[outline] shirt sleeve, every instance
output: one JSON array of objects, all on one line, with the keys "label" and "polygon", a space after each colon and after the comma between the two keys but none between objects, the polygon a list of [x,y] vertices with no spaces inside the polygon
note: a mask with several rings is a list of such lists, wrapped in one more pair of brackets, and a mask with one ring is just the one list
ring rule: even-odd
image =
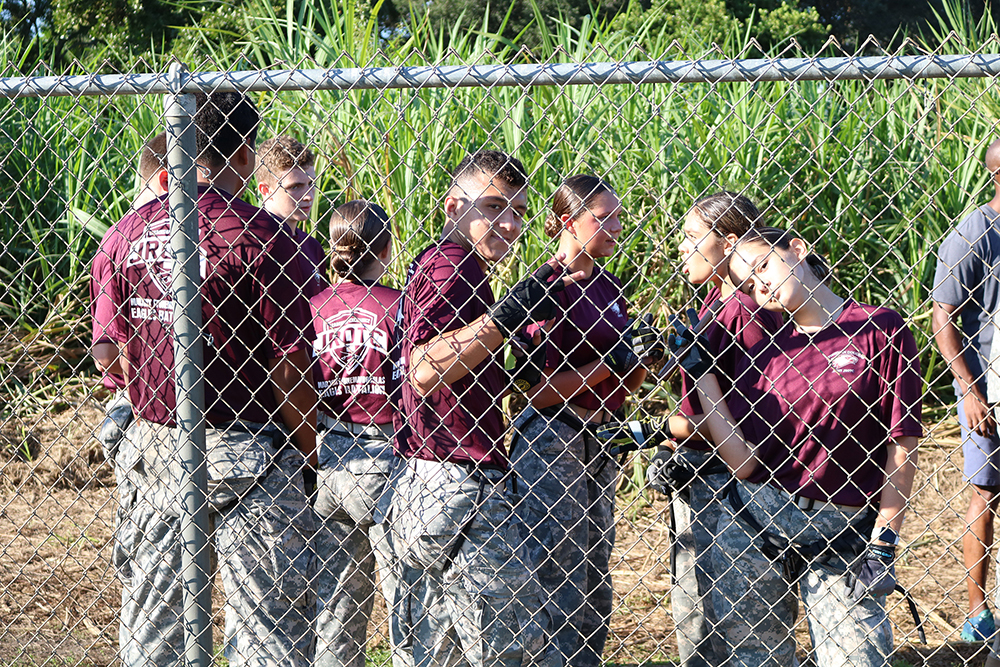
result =
[{"label": "shirt sleeve", "polygon": [[888,339],[884,351],[880,372],[880,386],[882,399],[881,414],[891,437],[922,436],[922,380],[917,346],[911,331],[903,323],[898,314],[893,313],[894,319],[900,320],[887,331]]},{"label": "shirt sleeve", "polygon": [[255,303],[260,321],[264,327],[270,349],[267,358],[276,359],[309,347],[315,336],[310,305],[301,289],[308,271],[304,257],[287,235],[278,232],[269,244],[265,245],[252,268],[255,288],[258,292]]},{"label": "shirt sleeve", "polygon": [[460,272],[458,267],[449,256],[443,253],[437,253],[427,262],[417,267],[407,286],[407,299],[412,299],[411,318],[407,333],[413,345],[421,345],[426,343],[438,334],[461,328],[468,324],[462,318],[462,313],[473,299],[478,298],[473,288]]},{"label": "shirt sleeve", "polygon": [[[961,225],[951,233],[940,246],[934,282],[933,301],[953,306],[959,306],[965,303],[973,291],[982,284],[986,277],[983,248],[986,231],[977,226]],[[979,238],[970,238],[976,234],[970,233],[969,229],[979,229]]]},{"label": "shirt sleeve", "polygon": [[121,296],[114,293],[113,274],[113,265],[111,257],[112,243],[116,228],[112,227],[103,239],[93,260],[91,267],[90,296],[91,300],[90,307],[92,319],[92,344],[107,343],[122,343],[126,342],[123,332],[120,306],[123,302]]}]

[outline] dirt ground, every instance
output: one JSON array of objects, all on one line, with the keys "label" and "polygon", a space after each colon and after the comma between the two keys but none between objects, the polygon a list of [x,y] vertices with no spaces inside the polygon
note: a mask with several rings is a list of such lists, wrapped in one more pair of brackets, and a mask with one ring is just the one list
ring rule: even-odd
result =
[{"label": "dirt ground", "polygon": [[[103,414],[93,400],[79,405],[62,405],[62,411],[36,423],[9,421],[0,424],[0,446],[6,450],[0,476],[0,660],[5,665],[108,665],[114,663],[120,588],[110,563],[115,502],[113,476],[91,435]],[[922,446],[913,502],[903,533],[905,545],[896,568],[901,581],[910,588],[924,622],[928,645],[921,645],[904,601],[897,594],[889,599],[897,647],[894,667],[920,666],[982,665],[986,654],[982,646],[960,643],[959,630],[964,620],[966,599],[960,541],[968,496],[961,480],[961,455],[955,422],[949,420],[933,427]],[[669,561],[664,498],[620,497],[617,544],[612,563],[617,598],[605,660],[620,666],[676,661],[676,646],[669,612]],[[384,611],[379,603],[371,634],[373,648],[384,642]],[[803,621],[799,627],[800,660],[806,660],[808,640]],[[214,640],[221,642],[221,626],[217,625]],[[222,602],[217,591],[215,608]]]}]

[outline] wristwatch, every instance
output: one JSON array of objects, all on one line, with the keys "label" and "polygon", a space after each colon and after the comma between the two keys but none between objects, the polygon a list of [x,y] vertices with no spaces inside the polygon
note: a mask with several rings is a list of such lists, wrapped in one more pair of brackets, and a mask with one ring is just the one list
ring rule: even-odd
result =
[{"label": "wristwatch", "polygon": [[877,541],[894,546],[898,545],[900,539],[898,534],[888,525],[883,527],[875,527],[871,535],[872,542]]}]

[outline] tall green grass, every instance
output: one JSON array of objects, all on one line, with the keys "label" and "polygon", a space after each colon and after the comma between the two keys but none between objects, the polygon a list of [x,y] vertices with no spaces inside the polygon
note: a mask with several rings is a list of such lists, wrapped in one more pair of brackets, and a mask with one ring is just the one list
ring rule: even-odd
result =
[{"label": "tall green grass", "polygon": [[[595,86],[368,91],[272,92],[256,97],[266,120],[261,136],[287,131],[309,141],[320,157],[320,200],[313,231],[325,238],[324,213],[346,199],[361,196],[376,199],[392,214],[402,249],[390,278],[399,284],[405,263],[440,232],[441,216],[437,205],[451,169],[469,149],[492,146],[518,155],[532,174],[529,200],[533,218],[516,254],[498,278],[510,281],[537,264],[554,246],[540,233],[547,201],[563,177],[582,171],[597,172],[616,185],[629,213],[621,250],[608,264],[623,280],[636,308],[664,314],[688,303],[695,294],[678,273],[676,245],[680,220],[696,197],[723,188],[741,190],[764,205],[771,223],[794,226],[833,261],[838,288],[861,300],[891,306],[908,316],[918,336],[928,386],[947,402],[947,373],[931,345],[928,312],[936,249],[947,232],[971,206],[992,196],[980,159],[995,130],[998,109],[988,80],[944,80]],[[0,268],[6,289],[0,303],[0,316],[13,326],[38,327],[61,310],[84,313],[86,269],[101,232],[125,211],[134,193],[134,163],[143,141],[158,130],[162,106],[157,97],[0,101],[0,218],[3,224]],[[336,6],[316,2],[251,4],[247,20],[253,39],[196,65],[220,69],[245,67],[248,61],[274,67],[336,68],[437,64],[616,61],[647,59],[632,38],[590,20],[576,30],[544,16],[538,19],[549,27],[538,50],[529,53],[493,35],[418,22],[386,39],[361,3],[345,0]],[[995,48],[992,25],[961,25],[944,49]],[[747,47],[745,36],[733,35],[723,47],[734,57]],[[940,39],[962,15],[943,15]],[[3,53],[0,64],[8,65],[17,54]],[[654,44],[651,52],[666,52],[668,44]]]}]

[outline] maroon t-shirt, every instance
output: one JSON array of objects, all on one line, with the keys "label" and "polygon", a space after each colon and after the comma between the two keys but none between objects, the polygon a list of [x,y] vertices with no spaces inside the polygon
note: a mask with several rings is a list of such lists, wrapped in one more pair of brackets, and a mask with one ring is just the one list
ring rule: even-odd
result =
[{"label": "maroon t-shirt", "polygon": [[439,334],[464,327],[483,315],[495,301],[488,279],[473,255],[454,242],[446,241],[427,248],[418,255],[409,268],[402,306],[402,352],[401,421],[396,440],[396,451],[400,456],[428,460],[474,462],[483,467],[507,469],[508,461],[503,441],[505,427],[499,404],[505,385],[505,370],[496,355],[490,355],[468,373],[450,386],[443,386],[427,397],[421,397],[406,379],[413,348],[426,343]]},{"label": "maroon t-shirt", "polygon": [[915,339],[897,312],[848,301],[835,323],[814,334],[799,333],[791,324],[749,352],[726,402],[748,441],[757,444],[762,463],[749,481],[772,484],[805,497],[854,506],[866,505],[884,484],[888,444],[895,438],[922,435],[921,416],[922,383]]},{"label": "maroon t-shirt", "polygon": [[[299,291],[308,270],[297,248],[272,216],[243,201],[215,189],[200,187],[198,199],[203,308],[206,418],[209,423],[221,425],[236,419],[267,423],[278,410],[269,376],[269,361],[309,347],[314,336],[308,302]],[[118,224],[107,248],[113,267],[110,293],[116,315],[105,333],[117,342],[126,344],[131,377],[129,384],[130,400],[138,415],[154,423],[173,424],[175,404],[173,339],[171,333],[174,304],[169,293],[173,260],[170,248],[170,225],[165,204],[161,202],[126,215]]]},{"label": "maroon t-shirt", "polygon": [[[547,337],[546,365],[557,372],[577,368],[604,357],[619,341],[628,324],[628,303],[623,296],[621,284],[618,278],[596,264],[590,278],[569,285],[555,296],[563,314],[554,324]],[[620,377],[613,375],[567,400],[587,410],[604,409],[614,411],[621,407],[628,395]],[[530,334],[535,327],[529,327]]]},{"label": "maroon t-shirt", "polygon": [[303,292],[307,298],[311,298],[327,287],[327,282],[325,278],[325,267],[326,257],[321,244],[318,240],[300,228],[291,231],[291,227],[285,226],[285,230],[290,233],[293,241],[307,261],[311,271],[306,277],[306,281],[303,287]]},{"label": "maroon t-shirt", "polygon": [[[742,363],[748,351],[763,340],[772,336],[783,326],[781,315],[760,308],[750,296],[738,291],[733,293],[719,309],[714,318],[702,332],[706,345],[716,358],[715,373],[724,397],[732,387],[737,367]],[[702,414],[703,410],[693,382],[682,370],[681,400],[679,408],[680,414],[690,416]],[[713,287],[706,296],[698,314],[700,318],[705,317],[714,303],[720,299],[722,290],[718,287]],[[684,445],[693,449],[704,450],[710,449],[711,445],[702,441],[688,440]]]},{"label": "maroon t-shirt", "polygon": [[390,400],[398,383],[394,357],[398,356],[396,323],[401,293],[397,290],[377,284],[364,284],[341,282],[327,288],[310,299],[316,336],[313,349],[317,361],[314,370],[320,396],[320,409],[339,420],[361,424],[386,424],[392,422],[395,410]]}]

